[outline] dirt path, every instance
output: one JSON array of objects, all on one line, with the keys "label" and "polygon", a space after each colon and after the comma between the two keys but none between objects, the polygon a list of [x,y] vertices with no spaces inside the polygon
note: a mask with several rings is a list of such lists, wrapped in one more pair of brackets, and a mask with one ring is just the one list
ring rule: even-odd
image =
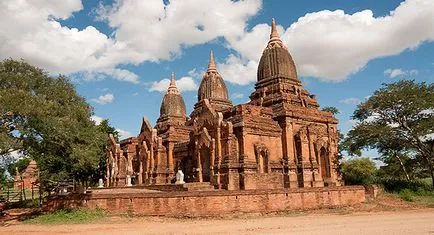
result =
[{"label": "dirt path", "polygon": [[357,213],[344,215],[330,214],[274,216],[247,218],[225,219],[177,219],[150,217],[128,219],[124,218],[112,218],[108,221],[97,224],[63,225],[27,225],[21,224],[0,228],[0,234],[99,234],[103,235],[114,234],[289,234],[384,234],[434,234],[434,209],[426,209],[422,210],[412,210],[384,212]]}]

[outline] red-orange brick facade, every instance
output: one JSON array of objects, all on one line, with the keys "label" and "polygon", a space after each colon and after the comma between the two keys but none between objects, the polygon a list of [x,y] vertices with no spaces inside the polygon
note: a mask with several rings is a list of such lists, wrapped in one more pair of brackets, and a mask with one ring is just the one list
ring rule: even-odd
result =
[{"label": "red-orange brick facade", "polygon": [[133,185],[145,185],[174,184],[176,172],[180,169],[185,173],[185,182],[208,182],[217,189],[238,190],[263,189],[302,188],[333,186],[341,186],[341,180],[337,171],[337,146],[338,142],[337,121],[331,113],[319,110],[319,105],[314,96],[304,89],[297,75],[296,67],[290,54],[280,39],[273,20],[270,40],[264,50],[258,67],[256,84],[249,103],[233,106],[228,97],[228,92],[223,79],[217,70],[211,53],[208,69],[204,75],[198,93],[198,100],[191,115],[187,117],[184,101],[176,86],[173,73],[168,91],[164,96],[156,126],[153,128],[144,116],[139,136],[123,140],[118,144],[111,135],[108,150],[106,186],[115,187],[125,186],[127,177],[131,177]]}]

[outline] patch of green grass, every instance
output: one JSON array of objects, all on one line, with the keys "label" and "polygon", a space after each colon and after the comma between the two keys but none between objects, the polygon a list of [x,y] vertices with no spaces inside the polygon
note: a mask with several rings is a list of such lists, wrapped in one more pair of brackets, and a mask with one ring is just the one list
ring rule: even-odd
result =
[{"label": "patch of green grass", "polygon": [[401,191],[398,194],[399,198],[405,201],[413,202],[414,200],[414,196],[415,196],[414,192],[408,189],[405,189]]},{"label": "patch of green grass", "polygon": [[397,192],[398,197],[405,201],[412,202],[425,206],[430,207],[434,207],[434,190],[424,190],[420,189],[416,191],[414,191],[409,189],[400,190],[398,194]]},{"label": "patch of green grass", "polygon": [[100,221],[106,218],[108,214],[104,210],[98,209],[93,210],[85,209],[76,209],[72,210],[61,210],[50,213],[39,215],[33,218],[24,221],[24,223],[33,224],[72,224],[91,223],[96,221]]},{"label": "patch of green grass", "polygon": [[428,178],[424,178],[420,180],[422,181],[428,185],[432,185],[432,180],[429,176]]}]

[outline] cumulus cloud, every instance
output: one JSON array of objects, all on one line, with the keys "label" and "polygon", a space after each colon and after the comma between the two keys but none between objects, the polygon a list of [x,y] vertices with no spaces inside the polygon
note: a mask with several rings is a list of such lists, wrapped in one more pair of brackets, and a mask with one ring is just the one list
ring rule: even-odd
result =
[{"label": "cumulus cloud", "polygon": [[75,28],[71,28],[61,25],[60,20],[64,20],[69,18],[76,12],[82,10],[83,6],[81,0],[70,0],[58,1],[54,0],[40,1],[35,1],[25,0],[21,1],[9,0],[2,0],[0,4],[0,59],[9,58],[22,58],[53,73],[71,74],[80,72],[91,71],[94,73],[100,73],[125,79],[125,75],[115,69],[117,64],[104,62],[104,54],[108,47],[113,46],[113,40],[109,38],[92,26],[88,26],[81,30]]},{"label": "cumulus cloud", "polygon": [[173,0],[167,3],[161,0],[138,1],[134,0],[122,0],[108,6],[101,6],[99,18],[107,21],[110,27],[116,29],[114,46],[109,49],[106,57],[116,60],[138,63],[145,61],[157,61],[170,59],[174,56],[179,55],[183,47],[205,43],[220,37],[236,37],[242,35],[248,19],[257,13],[261,6],[261,0],[239,1],[223,0],[219,1],[211,0]]},{"label": "cumulus cloud", "polygon": [[[116,0],[112,5],[102,5],[94,11],[98,20],[105,21],[113,31],[109,36],[90,25],[82,29],[72,28],[62,25],[61,21],[71,17],[83,8],[81,0],[48,1],[12,0],[2,0],[0,4],[0,59],[9,58],[22,58],[53,73],[71,74],[84,80],[100,80],[110,77],[126,82],[139,83],[139,77],[130,71],[120,67],[125,64],[139,65],[144,62],[156,62],[173,59],[181,56],[184,48],[206,43],[222,37],[226,46],[233,52],[218,65],[224,78],[232,83],[244,85],[255,81],[257,64],[268,39],[270,28],[269,24],[258,24],[247,30],[247,21],[259,12],[262,6],[262,0],[237,1],[227,0],[173,0],[169,1],[157,0],[138,1],[134,0]],[[403,51],[417,48],[421,43],[434,40],[434,0],[406,0],[386,16],[374,17],[372,10],[365,10],[352,14],[348,14],[341,10],[330,11],[326,10],[306,14],[287,28],[278,25],[278,30],[295,60],[300,76],[313,77],[329,81],[341,81],[360,70],[372,59],[399,54]]]},{"label": "cumulus cloud", "polygon": [[257,60],[248,60],[238,56],[230,54],[228,58],[222,63],[218,64],[218,68],[222,76],[225,80],[235,84],[246,85],[252,82],[256,81],[256,76],[258,64]]},{"label": "cumulus cloud", "polygon": [[[328,81],[344,81],[348,76],[361,70],[370,60],[387,56],[396,55],[406,50],[416,49],[421,43],[434,40],[434,22],[432,18],[434,11],[434,0],[406,0],[387,16],[381,17],[374,17],[372,10],[365,10],[352,14],[348,14],[341,10],[332,11],[326,10],[307,14],[299,19],[285,30],[281,26],[277,28],[294,59],[300,76],[314,77]],[[249,65],[258,62],[262,51],[265,47],[271,27],[265,24],[258,24],[241,37],[229,41],[229,45],[238,52],[239,59],[235,60],[231,54],[226,61],[232,63],[230,67],[226,66],[225,74],[235,74],[239,71],[250,70]],[[235,81],[230,77],[226,79],[237,84],[246,84],[254,81],[250,74],[246,77],[239,75]]]},{"label": "cumulus cloud", "polygon": [[104,119],[104,118],[94,115],[90,117],[91,120],[95,122],[96,125],[99,125]]},{"label": "cumulus cloud", "polygon": [[107,93],[107,94],[99,96],[98,98],[93,99],[91,100],[97,103],[102,105],[112,103],[114,100],[114,95],[111,93]]},{"label": "cumulus cloud", "polygon": [[119,134],[119,137],[123,139],[128,138],[133,136],[134,135],[130,132],[125,130],[120,129],[116,129],[116,130]]},{"label": "cumulus cloud", "polygon": [[403,76],[413,76],[418,74],[418,70],[413,69],[411,70],[403,70],[399,68],[391,69],[389,68],[384,71],[384,75],[390,78],[393,78]]},{"label": "cumulus cloud", "polygon": [[62,73],[86,80],[100,80],[110,77],[123,81],[135,83],[140,82],[138,76],[130,71],[117,67],[123,64],[132,64],[137,65],[146,61],[156,62],[162,60],[168,60],[180,55],[183,48],[208,42],[220,37],[236,37],[242,34],[248,19],[259,11],[261,4],[261,0],[239,1],[224,0],[220,1],[208,0],[173,0],[169,2],[158,0],[137,1],[133,0],[117,0],[111,5],[107,6],[100,4],[100,8],[95,11],[99,20],[105,20],[114,32],[108,36],[92,26],[88,26],[83,29],[71,28],[61,25],[61,20],[68,19],[83,8],[82,0],[70,0],[58,1],[54,0],[40,1],[22,0],[24,1],[4,0],[0,2],[0,59],[9,58],[22,58],[53,73]]},{"label": "cumulus cloud", "polygon": [[[187,77],[183,77],[178,80],[176,80],[176,84],[180,92],[193,91],[197,90],[198,86],[195,81],[192,77],[186,76]],[[166,92],[169,86],[170,81],[168,78],[164,78],[163,80],[151,82],[150,86],[149,91],[155,91],[163,93]]]},{"label": "cumulus cloud", "polygon": [[344,99],[339,102],[342,103],[352,105],[358,104],[362,101],[358,98],[354,97],[351,97]]}]

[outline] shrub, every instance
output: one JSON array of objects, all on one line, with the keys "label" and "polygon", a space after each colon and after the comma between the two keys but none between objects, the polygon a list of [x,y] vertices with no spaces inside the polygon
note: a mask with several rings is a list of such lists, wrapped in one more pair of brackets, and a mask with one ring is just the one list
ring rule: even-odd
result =
[{"label": "shrub", "polygon": [[404,190],[409,190],[413,192],[423,192],[427,191],[428,192],[432,190],[431,186],[427,183],[421,180],[408,180],[400,178],[376,178],[375,182],[383,185],[386,191],[391,192],[400,192]]},{"label": "shrub", "polygon": [[353,159],[343,162],[341,166],[341,171],[346,185],[353,185],[368,184],[373,182],[376,171],[375,165],[373,161],[368,158],[356,158],[358,159]]},{"label": "shrub", "polygon": [[407,189],[403,189],[405,190],[400,191],[398,195],[399,197],[400,198],[405,201],[413,202],[414,200],[413,195],[414,197],[414,194],[411,190]]}]

